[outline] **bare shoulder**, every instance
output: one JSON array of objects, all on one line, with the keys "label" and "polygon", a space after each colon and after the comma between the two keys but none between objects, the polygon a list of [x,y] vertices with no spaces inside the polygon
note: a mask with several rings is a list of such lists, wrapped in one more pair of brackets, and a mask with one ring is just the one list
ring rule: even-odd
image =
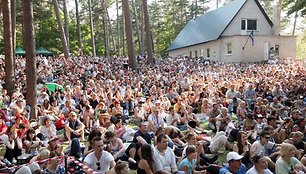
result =
[{"label": "bare shoulder", "polygon": [[149,167],[149,165],[147,161],[147,160],[142,159],[142,161],[141,159],[138,165],[140,167],[144,169],[148,167]]}]

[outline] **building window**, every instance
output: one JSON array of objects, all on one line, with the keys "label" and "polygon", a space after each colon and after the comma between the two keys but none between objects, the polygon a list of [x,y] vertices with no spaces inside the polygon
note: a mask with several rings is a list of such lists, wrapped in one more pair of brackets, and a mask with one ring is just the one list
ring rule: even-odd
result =
[{"label": "building window", "polygon": [[195,51],[195,58],[198,58],[197,51]]},{"label": "building window", "polygon": [[189,56],[189,58],[192,58],[192,51],[190,51]]},{"label": "building window", "polygon": [[203,57],[204,55],[204,50],[202,48],[200,51],[200,57]]},{"label": "building window", "polygon": [[246,20],[241,20],[241,30],[245,30],[246,22]]},{"label": "building window", "polygon": [[226,43],[227,53],[227,55],[231,55],[232,53],[232,43]]},{"label": "building window", "polygon": [[242,19],[241,22],[241,30],[257,30],[257,20],[251,19]]},{"label": "building window", "polygon": [[210,49],[208,47],[207,52],[207,56],[209,59],[210,55]]}]

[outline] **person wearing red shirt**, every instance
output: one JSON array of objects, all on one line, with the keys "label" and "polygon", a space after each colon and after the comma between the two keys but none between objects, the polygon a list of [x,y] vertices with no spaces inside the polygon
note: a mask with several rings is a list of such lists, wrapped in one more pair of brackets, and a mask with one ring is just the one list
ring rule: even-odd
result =
[{"label": "person wearing red shirt", "polygon": [[15,123],[17,128],[19,128],[19,126],[22,122],[26,128],[29,128],[29,120],[28,119],[24,117],[19,114],[17,114],[15,118]]},{"label": "person wearing red shirt", "polygon": [[0,143],[6,144],[7,140],[8,140],[8,136],[6,135],[7,133],[8,128],[7,127],[5,123],[5,121],[1,115],[0,118],[0,141],[3,141]]},{"label": "person wearing red shirt", "polygon": [[22,122],[19,126],[19,129],[17,131],[17,136],[22,140],[26,137],[27,131],[28,130],[24,124]]}]

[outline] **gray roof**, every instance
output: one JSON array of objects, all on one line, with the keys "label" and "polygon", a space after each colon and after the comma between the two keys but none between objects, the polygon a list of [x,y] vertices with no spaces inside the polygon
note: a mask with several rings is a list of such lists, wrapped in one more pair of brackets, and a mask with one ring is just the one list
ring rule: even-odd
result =
[{"label": "gray roof", "polygon": [[[190,20],[186,26],[182,30],[175,39],[167,50],[168,51],[177,49],[206,42],[218,39],[245,3],[248,0],[236,0],[229,3],[217,9],[204,14],[200,16],[195,19]],[[259,5],[262,11],[262,7]],[[256,0],[258,6],[258,1]]]}]

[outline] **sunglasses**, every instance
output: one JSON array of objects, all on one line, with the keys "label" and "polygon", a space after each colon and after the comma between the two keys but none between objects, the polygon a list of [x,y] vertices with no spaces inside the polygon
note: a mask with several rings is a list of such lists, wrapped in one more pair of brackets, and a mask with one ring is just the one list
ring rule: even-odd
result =
[{"label": "sunglasses", "polygon": [[96,164],[97,166],[97,170],[100,170],[101,169],[99,160]]},{"label": "sunglasses", "polygon": [[266,139],[270,139],[270,137],[265,137]]}]

